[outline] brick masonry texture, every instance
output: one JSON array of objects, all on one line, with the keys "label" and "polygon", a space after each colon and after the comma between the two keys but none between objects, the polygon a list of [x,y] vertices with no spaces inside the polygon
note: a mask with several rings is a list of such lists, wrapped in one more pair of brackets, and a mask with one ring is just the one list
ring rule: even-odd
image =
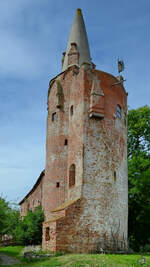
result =
[{"label": "brick masonry texture", "polygon": [[42,206],[42,198],[43,200],[42,194],[43,192],[42,187],[43,183],[43,179],[45,175],[45,171],[42,171],[37,181],[33,187],[30,191],[25,197],[19,204],[21,205],[20,212],[20,216],[23,217],[25,216],[28,210],[30,210],[34,211],[35,207],[40,206]]},{"label": "brick masonry texture", "polygon": [[[110,74],[95,69],[89,64],[84,63],[80,68],[75,65],[70,66],[67,70],[61,73],[50,82],[48,94],[47,140],[46,141],[46,162],[45,175],[41,181],[33,191],[21,205],[21,215],[24,216],[26,212],[28,203],[33,210],[33,202],[36,198],[40,201],[45,215],[45,221],[43,224],[43,249],[54,251],[85,252],[100,251],[101,249],[117,251],[127,249],[128,194],[127,161],[127,127],[126,123],[127,101],[127,95],[122,84],[113,85],[119,80]],[[75,165],[75,185],[69,186],[69,174],[71,165]],[[50,239],[46,241],[46,228],[49,228]],[[117,109],[118,105],[121,111],[121,115],[117,117]]]}]

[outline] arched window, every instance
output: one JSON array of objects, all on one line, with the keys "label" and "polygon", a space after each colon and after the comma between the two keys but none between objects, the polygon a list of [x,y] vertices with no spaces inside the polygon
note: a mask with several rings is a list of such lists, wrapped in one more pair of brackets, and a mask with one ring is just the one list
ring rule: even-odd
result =
[{"label": "arched window", "polygon": [[52,121],[55,121],[56,119],[56,113],[55,111],[52,115]]},{"label": "arched window", "polygon": [[75,166],[73,163],[70,167],[69,172],[69,187],[71,187],[75,185]]},{"label": "arched window", "polygon": [[117,106],[117,117],[120,118],[121,118],[121,108],[118,104]]}]

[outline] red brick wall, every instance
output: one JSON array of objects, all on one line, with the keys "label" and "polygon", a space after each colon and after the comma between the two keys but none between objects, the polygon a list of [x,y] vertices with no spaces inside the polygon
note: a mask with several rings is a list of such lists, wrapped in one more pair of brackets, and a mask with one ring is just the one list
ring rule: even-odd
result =
[{"label": "red brick wall", "polygon": [[[89,64],[83,65],[78,74],[78,68],[72,67],[57,77],[62,85],[64,97],[63,109],[56,110],[57,100],[57,83],[53,81],[51,84],[51,89],[48,100],[48,108],[49,112],[47,126],[47,148],[46,177],[44,181],[44,206],[46,217],[46,221],[44,225],[43,233],[46,225],[53,229],[54,224],[49,220],[55,220],[56,214],[50,211],[58,207],[68,199],[80,198],[81,200],[76,202],[67,208],[63,219],[56,219],[55,229],[51,233],[53,237],[50,241],[46,243],[43,237],[43,247],[49,246],[53,250],[60,250],[76,252],[83,252],[97,250],[97,245],[107,248],[113,247],[112,240],[112,235],[115,235],[120,249],[127,245],[127,220],[128,214],[127,191],[127,156],[126,125],[126,93],[122,85],[114,85],[118,80],[110,74],[95,70],[91,70]],[[76,167],[75,187],[69,188],[69,168],[74,163]],[[117,105],[121,106],[122,112],[121,118],[116,117]],[[53,112],[57,112],[57,118],[55,122],[51,122],[51,117]],[[92,112],[99,114],[103,114],[104,118],[90,116]],[[68,146],[64,147],[64,140],[68,138]],[[58,191],[56,184],[58,180],[61,185]],[[73,115],[70,114],[70,107],[73,106]],[[52,240],[56,239],[56,245]]]},{"label": "red brick wall", "polygon": [[[127,243],[127,229],[128,207],[127,192],[128,194],[127,177],[127,146],[126,123],[126,93],[122,84],[114,85],[118,80],[110,74],[92,69],[89,64],[83,64],[81,68],[73,66],[56,77],[50,84],[48,99],[47,135],[46,148],[46,165],[45,176],[42,181],[22,205],[22,216],[25,214],[28,206],[32,209],[38,204],[38,201],[42,202],[45,215],[45,221],[43,225],[43,249],[57,251],[83,252],[96,251],[101,248],[106,249],[126,249]],[[75,164],[75,185],[69,187],[69,172],[71,164]],[[78,200],[61,210],[61,205],[65,202],[77,199]],[[122,108],[121,118],[116,117],[118,104]],[[46,240],[46,228],[50,227],[50,240]],[[116,240],[117,245],[112,242],[114,235]],[[60,211],[52,212],[58,207],[60,207]],[[66,139],[68,140],[67,145],[64,144]],[[56,116],[52,115],[56,112]]]},{"label": "red brick wall", "polygon": [[20,215],[21,217],[25,216],[27,212],[29,209],[33,211],[37,206],[42,205],[42,184],[43,180],[42,179],[40,183],[36,188],[26,199],[27,200],[24,200],[20,207]]},{"label": "red brick wall", "polygon": [[[59,110],[57,107],[57,82],[51,83],[51,87],[48,99],[48,107],[47,130],[46,158],[46,166],[45,175],[46,175],[43,186],[44,193],[43,198],[43,204],[45,212],[46,217],[46,221],[53,217],[50,212],[62,203],[69,198],[73,198],[77,195],[80,195],[82,182],[83,170],[82,166],[83,164],[83,111],[84,107],[83,102],[83,90],[80,90],[80,86],[81,78],[77,78],[82,74],[75,74],[75,72],[78,72],[78,68],[74,66],[64,73],[61,74],[55,79],[60,81],[63,90],[64,100],[63,106]],[[69,189],[69,169],[72,164],[75,164],[76,168],[76,179],[75,186]],[[56,111],[56,120],[52,123],[52,114]],[[71,106],[73,106],[73,115],[71,115],[70,110]],[[56,186],[57,181],[60,183],[60,187],[58,189]],[[66,147],[64,144],[66,139],[68,140],[68,144]]]},{"label": "red brick wall", "polygon": [[[81,218],[88,227],[91,232],[97,232],[100,236],[104,235],[112,242],[112,236],[116,236],[116,240],[118,240],[118,248],[123,249],[122,243],[127,248],[127,233],[128,211],[128,188],[127,165],[127,146],[126,123],[126,93],[122,85],[119,84],[114,86],[118,79],[109,74],[101,71],[94,70],[93,73],[91,71],[85,72],[84,86],[85,88],[85,122],[84,163],[84,171],[83,194],[85,199],[83,211]],[[105,96],[99,96],[99,100],[96,105],[99,106],[102,104],[101,97],[103,97],[104,113],[104,118],[93,117],[89,119],[89,109],[91,112],[89,101],[93,78],[91,77],[96,76],[99,83],[99,87]],[[122,112],[121,118],[116,118],[117,105],[120,105]],[[101,243],[104,243],[104,239],[101,238]],[[114,172],[117,174],[114,180]]]}]

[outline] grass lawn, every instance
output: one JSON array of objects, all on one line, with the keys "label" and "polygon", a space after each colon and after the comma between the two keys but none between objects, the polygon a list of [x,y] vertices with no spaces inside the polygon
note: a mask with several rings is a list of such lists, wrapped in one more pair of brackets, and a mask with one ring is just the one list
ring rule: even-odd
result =
[{"label": "grass lawn", "polygon": [[[6,247],[0,248],[0,253],[4,253],[11,256],[15,257],[21,260],[22,262],[21,264],[17,265],[12,265],[12,267],[56,267],[60,266],[65,267],[134,267],[132,266],[138,267],[143,265],[137,262],[141,257],[141,256],[137,254],[131,255],[106,255],[92,254],[94,255],[88,254],[68,254],[61,256],[53,256],[47,260],[38,260],[28,263],[24,261],[21,257],[20,253],[23,247],[19,246],[14,246],[16,247]],[[144,255],[144,258],[146,258],[146,262],[143,266],[145,267],[150,267],[150,255]],[[1,264],[0,267],[2,266]]]}]

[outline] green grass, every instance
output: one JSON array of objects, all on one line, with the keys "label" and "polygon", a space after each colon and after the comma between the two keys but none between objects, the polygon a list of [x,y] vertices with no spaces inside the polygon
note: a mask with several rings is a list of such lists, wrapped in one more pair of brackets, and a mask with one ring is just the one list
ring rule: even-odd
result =
[{"label": "green grass", "polygon": [[[141,258],[141,255],[137,254],[131,255],[110,255],[88,254],[68,254],[61,256],[53,256],[50,258],[45,260],[41,260],[30,262],[25,262],[20,255],[22,248],[21,246],[16,246],[14,247],[6,247],[0,248],[0,253],[4,253],[11,256],[15,257],[21,260],[22,262],[21,264],[17,265],[12,265],[12,267],[60,267],[58,266],[67,267],[138,267],[143,266],[136,262]],[[146,259],[146,263],[143,267],[150,267],[150,255],[143,255]],[[0,267],[2,266],[1,264]]]},{"label": "green grass", "polygon": [[0,253],[3,253],[8,255],[11,256],[15,257],[19,259],[21,258],[21,252],[23,248],[23,246],[10,246],[6,247],[0,247]]}]

